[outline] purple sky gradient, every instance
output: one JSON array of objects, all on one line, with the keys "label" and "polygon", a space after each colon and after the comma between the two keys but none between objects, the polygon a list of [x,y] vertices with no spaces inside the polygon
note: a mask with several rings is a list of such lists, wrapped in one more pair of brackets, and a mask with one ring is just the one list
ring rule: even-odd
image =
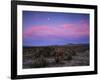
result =
[{"label": "purple sky gradient", "polygon": [[44,12],[28,11],[23,11],[23,46],[40,46],[57,45],[65,45],[70,43],[74,44],[89,43],[89,14],[85,14],[71,13],[65,13],[49,12]]}]

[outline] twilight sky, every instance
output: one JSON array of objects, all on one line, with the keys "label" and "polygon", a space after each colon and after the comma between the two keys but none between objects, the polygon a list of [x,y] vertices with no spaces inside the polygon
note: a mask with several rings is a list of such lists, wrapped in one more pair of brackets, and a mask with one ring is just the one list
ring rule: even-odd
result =
[{"label": "twilight sky", "polygon": [[76,44],[85,43],[89,43],[89,14],[70,13],[66,13],[50,12],[44,12],[28,11],[23,11],[23,46],[40,46],[57,45],[65,45],[71,43]]}]

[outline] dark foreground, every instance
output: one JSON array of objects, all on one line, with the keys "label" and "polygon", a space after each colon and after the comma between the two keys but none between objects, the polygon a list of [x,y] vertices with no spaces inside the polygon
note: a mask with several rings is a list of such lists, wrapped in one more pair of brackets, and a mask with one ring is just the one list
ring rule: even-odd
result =
[{"label": "dark foreground", "polygon": [[[61,46],[55,46],[39,47],[23,47],[23,68],[37,68],[52,67],[60,67],[75,66],[88,66],[89,64],[89,44],[69,44],[71,45]],[[56,48],[60,50],[57,50],[60,52],[55,51]],[[59,52],[63,53],[60,55],[56,55],[59,54]]]}]

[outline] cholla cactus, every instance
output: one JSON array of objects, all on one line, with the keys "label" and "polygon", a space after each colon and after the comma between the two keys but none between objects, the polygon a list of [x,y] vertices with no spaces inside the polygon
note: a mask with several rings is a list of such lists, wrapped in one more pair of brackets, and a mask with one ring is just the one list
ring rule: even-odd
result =
[{"label": "cholla cactus", "polygon": [[58,63],[62,61],[64,56],[64,48],[58,47],[59,48],[55,48],[55,61]]},{"label": "cholla cactus", "polygon": [[40,67],[44,67],[48,65],[48,63],[45,57],[41,55],[41,56],[34,60],[34,63],[33,61],[32,67],[36,67],[36,68]]}]

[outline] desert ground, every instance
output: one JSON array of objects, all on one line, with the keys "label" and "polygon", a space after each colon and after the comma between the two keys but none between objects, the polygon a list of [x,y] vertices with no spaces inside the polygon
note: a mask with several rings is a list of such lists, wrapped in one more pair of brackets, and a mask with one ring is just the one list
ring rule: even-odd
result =
[{"label": "desert ground", "polygon": [[61,67],[76,66],[89,66],[89,44],[67,44],[69,45],[57,46],[41,46],[37,47],[31,46],[33,47],[23,47],[23,67],[24,69],[33,68],[38,68],[53,67]]}]

